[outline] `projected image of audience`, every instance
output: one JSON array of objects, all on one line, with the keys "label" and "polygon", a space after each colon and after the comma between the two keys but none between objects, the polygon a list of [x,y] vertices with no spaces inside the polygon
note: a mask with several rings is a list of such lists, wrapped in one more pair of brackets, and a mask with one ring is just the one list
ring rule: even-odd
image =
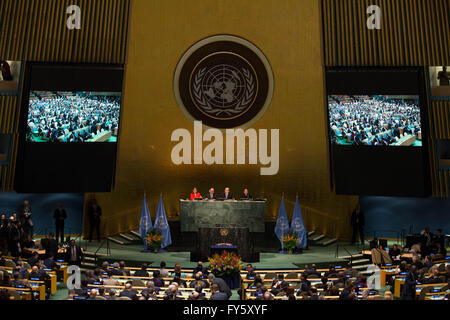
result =
[{"label": "projected image of audience", "polygon": [[26,139],[30,142],[116,142],[117,140],[120,111],[121,96],[120,92],[106,93],[100,92],[34,91],[30,92]]},{"label": "projected image of audience", "polygon": [[398,146],[422,146],[422,136],[419,96],[388,96],[376,95],[370,96],[330,95],[328,98],[329,118],[331,139],[332,143],[342,145]]}]

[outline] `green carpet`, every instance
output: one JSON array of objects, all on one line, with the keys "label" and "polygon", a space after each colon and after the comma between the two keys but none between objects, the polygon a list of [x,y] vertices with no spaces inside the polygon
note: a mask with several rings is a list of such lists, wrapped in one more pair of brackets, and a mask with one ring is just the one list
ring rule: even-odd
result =
[{"label": "green carpet", "polygon": [[[159,266],[161,261],[165,261],[167,266],[171,267],[176,263],[181,263],[182,267],[191,268],[196,267],[196,262],[190,262],[190,252],[142,253],[143,245],[121,245],[110,242],[111,256],[99,257],[99,265],[104,261],[111,263],[122,260],[126,262],[128,266],[140,266],[143,262],[147,263],[154,262],[150,266]],[[252,264],[257,268],[296,268],[296,264],[309,264],[314,263],[320,266],[325,266],[331,263],[345,262],[346,260],[336,258],[336,243],[326,247],[316,246],[311,246],[301,254],[295,254],[291,255],[276,253],[260,253],[260,262]],[[362,248],[360,245],[352,245],[348,243],[339,243],[339,256],[345,256],[349,254],[341,247],[343,246],[353,254],[360,253]],[[95,245],[91,245],[86,249],[91,252],[96,250]],[[100,248],[99,253],[106,253],[106,248]]]}]

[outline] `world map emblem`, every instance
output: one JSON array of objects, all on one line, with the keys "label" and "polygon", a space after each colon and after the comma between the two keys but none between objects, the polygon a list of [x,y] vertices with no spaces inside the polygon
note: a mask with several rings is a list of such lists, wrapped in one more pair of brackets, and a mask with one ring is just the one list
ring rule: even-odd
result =
[{"label": "world map emblem", "polygon": [[233,36],[221,35],[205,39],[193,45],[183,56],[177,66],[174,79],[174,87],[176,100],[184,113],[189,119],[202,121],[204,125],[217,128],[230,128],[248,126],[255,122],[264,112],[270,104],[273,91],[273,75],[268,61],[262,52],[254,45],[244,39]]}]

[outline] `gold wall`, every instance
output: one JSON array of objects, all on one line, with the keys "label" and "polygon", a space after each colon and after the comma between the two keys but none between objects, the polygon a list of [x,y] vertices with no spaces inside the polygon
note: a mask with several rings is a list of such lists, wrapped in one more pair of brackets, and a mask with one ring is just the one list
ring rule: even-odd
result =
[{"label": "gold wall", "polygon": [[[334,195],[330,190],[323,72],[320,2],[308,0],[273,1],[269,0],[250,1],[228,0],[215,1],[203,0],[170,1],[148,0],[132,1],[128,50],[115,190],[106,194],[94,194],[105,212],[105,233],[112,234],[138,228],[144,189],[146,192],[150,210],[154,218],[160,193],[162,193],[169,220],[178,220],[179,196],[187,197],[194,185],[204,194],[211,185],[220,193],[228,185],[238,197],[245,186],[255,197],[264,194],[268,197],[266,220],[273,220],[277,217],[282,191],[285,195],[288,216],[292,215],[296,193],[298,193],[307,230],[322,231],[334,236],[335,226],[338,237],[348,237],[348,216],[355,203],[355,198]],[[184,115],[176,103],[173,88],[173,76],[178,61],[189,47],[201,39],[218,34],[230,34],[246,39],[261,49],[270,62],[274,75],[274,92],[272,102],[266,112],[251,128],[280,129],[280,169],[276,176],[263,176],[259,175],[259,165],[175,165],[170,161],[171,150],[175,143],[170,141],[172,131],[178,128],[186,128],[193,134],[193,124]]]}]

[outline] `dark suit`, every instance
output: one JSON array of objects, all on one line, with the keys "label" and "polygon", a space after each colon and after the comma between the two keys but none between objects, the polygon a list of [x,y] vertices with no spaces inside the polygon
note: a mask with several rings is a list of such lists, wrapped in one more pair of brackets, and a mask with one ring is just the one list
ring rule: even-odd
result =
[{"label": "dark suit", "polygon": [[210,300],[228,300],[228,296],[225,293],[221,292],[217,292],[212,295],[211,294]]},{"label": "dark suit", "polygon": [[46,267],[46,268],[51,269],[53,269],[56,265],[55,261],[52,259],[48,258],[43,261],[45,262],[43,262]]},{"label": "dark suit", "polygon": [[60,235],[61,242],[64,242],[64,224],[66,217],[67,219],[67,214],[64,208],[60,212],[59,208],[54,211],[55,226],[56,232],[56,239],[57,241]]},{"label": "dark suit", "polygon": [[224,193],[221,194],[221,199],[228,200],[234,199],[233,198],[233,196],[231,192],[230,191],[227,195]]},{"label": "dark suit", "polygon": [[101,207],[98,204],[95,208],[92,204],[88,210],[88,215],[90,224],[89,235],[89,240],[92,240],[93,231],[95,230],[97,234],[97,239],[99,242],[100,238],[100,226],[102,211]]},{"label": "dark suit", "polygon": [[143,270],[138,270],[134,272],[134,276],[137,277],[148,277],[150,276],[148,272]]},{"label": "dark suit", "polygon": [[212,284],[217,284],[219,288],[219,291],[225,293],[229,299],[231,297],[232,293],[229,287],[226,283],[222,278],[217,278],[217,277],[213,280]]},{"label": "dark suit", "polygon": [[207,193],[204,198],[205,199],[211,200],[213,199],[217,199],[215,192],[212,196],[210,193]]},{"label": "dark suit", "polygon": [[246,195],[243,193],[240,198],[242,200],[252,200],[253,198],[251,194],[248,194]]},{"label": "dark suit", "polygon": [[134,300],[138,299],[137,298],[137,296],[135,292],[129,290],[125,290],[121,292],[120,293],[119,297],[128,297]]},{"label": "dark suit", "polygon": [[43,247],[45,248],[47,257],[50,257],[52,254],[55,260],[56,258],[57,260],[58,248],[58,244],[56,239],[47,239],[47,242],[45,246]]},{"label": "dark suit", "polygon": [[403,286],[401,294],[401,298],[404,300],[415,300],[416,291],[416,287],[417,275],[414,273],[410,272],[406,275],[405,280],[405,282]]},{"label": "dark suit", "polygon": [[359,232],[360,238],[362,245],[364,242],[364,233],[365,217],[363,212],[361,209],[358,213],[355,209],[352,213],[351,220],[351,224],[353,232],[352,235],[352,243],[355,243],[356,237],[358,232]]},{"label": "dark suit", "polygon": [[18,209],[18,218],[22,226],[24,233],[24,235],[25,239],[28,234],[34,235],[33,234],[33,228],[31,216],[32,211],[30,205],[26,206],[22,204]]},{"label": "dark suit", "polygon": [[[83,254],[80,247],[76,245],[72,246],[70,246],[67,248],[66,255],[66,261],[67,261],[69,265],[80,265]],[[74,249],[75,247],[75,251],[73,251]]]}]

